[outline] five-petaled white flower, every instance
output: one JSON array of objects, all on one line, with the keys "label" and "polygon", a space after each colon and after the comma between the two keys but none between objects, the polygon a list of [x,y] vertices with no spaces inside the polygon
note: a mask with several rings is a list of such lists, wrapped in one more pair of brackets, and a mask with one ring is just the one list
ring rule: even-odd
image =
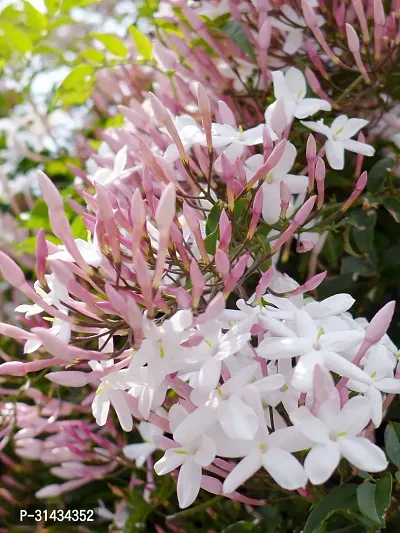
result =
[{"label": "five-petaled white flower", "polygon": [[301,123],[310,129],[327,137],[325,145],[326,156],[330,166],[334,169],[340,170],[344,168],[344,160],[345,150],[366,156],[373,156],[376,150],[370,145],[352,139],[352,137],[368,124],[367,120],[355,118],[349,118],[345,115],[339,115],[332,123],[330,127],[324,124],[323,119],[316,122],[305,121]]}]

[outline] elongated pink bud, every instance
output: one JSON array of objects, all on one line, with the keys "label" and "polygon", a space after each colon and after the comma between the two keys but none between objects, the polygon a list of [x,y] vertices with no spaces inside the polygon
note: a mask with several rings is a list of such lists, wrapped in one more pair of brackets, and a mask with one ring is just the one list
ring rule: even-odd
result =
[{"label": "elongated pink bud", "polygon": [[247,238],[250,239],[252,238],[257,228],[258,222],[260,218],[262,212],[264,199],[264,193],[262,188],[259,188],[254,198],[252,213],[252,217],[247,234]]},{"label": "elongated pink bud", "polygon": [[368,26],[367,20],[365,14],[365,9],[362,0],[352,0],[352,3],[355,10],[357,16],[359,20],[365,44],[368,45],[370,41]]},{"label": "elongated pink bud", "polygon": [[59,371],[57,372],[53,372],[46,374],[45,378],[52,382],[62,386],[73,387],[80,387],[84,386],[93,381],[99,378],[104,373],[100,372],[91,372],[87,373],[78,371]]},{"label": "elongated pink bud", "polygon": [[171,116],[166,108],[155,95],[151,92],[149,92],[149,96],[151,105],[156,119],[165,124],[167,122],[171,120]]},{"label": "elongated pink bud", "polygon": [[226,124],[231,126],[236,129],[237,129],[237,125],[235,117],[232,111],[229,107],[224,101],[220,100],[218,103],[219,121],[222,124]]},{"label": "elongated pink bud", "polygon": [[199,304],[200,299],[203,294],[204,287],[206,282],[204,276],[200,270],[199,266],[195,260],[193,260],[190,265],[190,277],[192,285],[191,293],[192,295],[192,307],[196,309]]},{"label": "elongated pink bud", "polygon": [[161,196],[160,201],[157,207],[155,218],[159,231],[164,231],[169,233],[171,225],[175,216],[176,210],[176,190],[174,185],[170,183],[164,189]]},{"label": "elongated pink bud", "polygon": [[197,89],[198,104],[199,108],[202,118],[202,124],[206,135],[207,147],[210,154],[213,150],[212,141],[212,135],[211,131],[212,127],[211,110],[210,102],[206,92],[202,85],[199,82]]},{"label": "elongated pink bud", "polygon": [[143,315],[138,306],[134,298],[129,296],[127,299],[127,321],[133,331],[134,335],[134,343],[135,347],[139,347],[143,337],[142,327],[143,319]]},{"label": "elongated pink bud", "polygon": [[305,74],[309,85],[314,93],[320,98],[327,101],[327,102],[331,102],[331,100],[329,96],[323,90],[317,77],[312,70],[308,67],[306,67],[306,69]]},{"label": "elongated pink bud", "polygon": [[314,185],[315,171],[315,163],[317,151],[316,144],[314,136],[311,134],[307,138],[306,155],[308,166],[308,178],[309,176],[308,191],[310,194],[313,189]]},{"label": "elongated pink bud", "polygon": [[274,148],[271,154],[266,161],[255,174],[247,184],[246,189],[248,190],[252,188],[254,184],[262,178],[266,176],[270,170],[276,166],[282,157],[285,150],[286,144],[286,139],[282,139]]},{"label": "elongated pink bud", "polygon": [[310,39],[306,39],[305,46],[306,49],[309,57],[313,64],[325,79],[329,80],[329,76],[325,69],[324,65],[321,60],[316,49]]},{"label": "elongated pink bud", "polygon": [[45,232],[43,228],[41,228],[38,233],[36,239],[36,267],[37,277],[40,283],[44,286],[45,284],[46,264],[46,260],[48,255],[48,248],[47,248]]},{"label": "elongated pink bud", "polygon": [[343,205],[340,210],[341,212],[345,212],[354,202],[360,195],[366,186],[367,182],[367,176],[368,176],[366,171],[364,171],[358,179],[356,183],[355,188],[348,199]]},{"label": "elongated pink bud", "polygon": [[225,308],[226,304],[223,294],[220,291],[209,303],[205,311],[200,315],[196,319],[196,324],[201,324],[213,320],[217,319]]},{"label": "elongated pink bud", "polygon": [[396,301],[391,301],[388,303],[375,314],[371,321],[366,330],[365,339],[372,344],[376,343],[384,336],[388,329],[392,320],[396,304]]},{"label": "elongated pink bud", "polygon": [[358,36],[354,28],[350,24],[346,23],[345,25],[346,29],[346,32],[349,48],[353,55],[357,66],[366,83],[368,84],[372,83],[370,79],[360,55],[360,44]]},{"label": "elongated pink bud", "polygon": [[149,312],[151,312],[153,305],[153,301],[151,284],[151,280],[149,271],[148,266],[141,251],[139,249],[135,255],[134,262],[135,270],[137,278],[142,294],[145,304]]},{"label": "elongated pink bud", "polygon": [[35,336],[31,333],[20,328],[12,325],[5,324],[0,322],[0,334],[9,337],[16,339],[35,339]]},{"label": "elongated pink bud", "polygon": [[26,283],[25,276],[21,268],[8,256],[3,252],[0,251],[0,270],[3,277],[9,284],[17,288],[20,288]]},{"label": "elongated pink bud", "polygon": [[347,23],[345,25],[348,44],[350,50],[354,55],[354,53],[358,53],[360,49],[360,44],[358,36],[353,26]]},{"label": "elongated pink bud", "polygon": [[255,299],[252,305],[254,306],[259,304],[261,301],[262,296],[265,294],[266,290],[269,286],[274,276],[275,272],[273,268],[274,267],[270,267],[262,276],[260,279],[255,292]]},{"label": "elongated pink bud", "polygon": [[52,209],[60,208],[62,210],[64,209],[62,197],[56,187],[50,179],[46,174],[39,170],[37,174],[38,183],[42,192],[43,198],[48,206]]},{"label": "elongated pink bud", "polygon": [[220,250],[217,250],[214,258],[215,262],[216,268],[219,273],[224,278],[229,274],[230,264],[229,258],[225,252],[219,249]]},{"label": "elongated pink bud", "polygon": [[386,21],[384,9],[381,0],[374,0],[373,10],[375,26],[374,27],[374,39],[375,57],[375,61],[379,61],[381,54],[381,47],[383,35],[383,28],[385,24],[385,19]]},{"label": "elongated pink bud", "polygon": [[318,198],[317,209],[320,210],[323,206],[324,202],[325,180],[326,171],[325,168],[325,164],[322,158],[318,158],[317,160],[315,174],[315,178],[317,186]]},{"label": "elongated pink bud", "polygon": [[299,227],[305,223],[313,208],[315,204],[317,198],[316,196],[312,196],[305,202],[296,214],[293,219],[289,226],[280,237],[276,241],[271,249],[271,254],[276,253],[283,244],[288,241]]},{"label": "elongated pink bud", "polygon": [[309,279],[302,285],[290,291],[284,293],[285,297],[293,296],[314,290],[321,284],[327,275],[327,271],[325,271],[313,276]]},{"label": "elongated pink bud", "polygon": [[315,416],[318,411],[320,406],[327,401],[336,397],[337,397],[337,392],[334,381],[330,372],[323,366],[317,364],[314,369],[313,378],[313,403],[311,411]]},{"label": "elongated pink bud", "polygon": [[239,280],[243,276],[248,260],[250,256],[248,252],[241,257],[232,270],[223,290],[223,295],[227,298],[232,291]]},{"label": "elongated pink bud", "polygon": [[286,217],[287,209],[288,209],[291,197],[291,193],[290,190],[284,181],[280,181],[280,204],[281,210],[280,217],[283,221]]},{"label": "elongated pink bud", "polygon": [[262,52],[267,52],[269,48],[271,40],[272,32],[272,20],[269,16],[268,18],[266,18],[261,27],[257,38],[259,47]]},{"label": "elongated pink bud", "polygon": [[[355,171],[354,173],[355,177],[359,177],[361,173],[364,158],[363,154],[357,154]],[[365,137],[362,131],[360,131],[358,135],[357,140],[358,142],[365,143]]]}]

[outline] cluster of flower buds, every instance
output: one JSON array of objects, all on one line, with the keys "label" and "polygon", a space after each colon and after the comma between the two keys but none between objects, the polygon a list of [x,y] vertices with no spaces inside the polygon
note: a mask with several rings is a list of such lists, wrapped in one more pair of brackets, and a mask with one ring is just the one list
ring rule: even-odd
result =
[{"label": "cluster of flower buds", "polygon": [[[123,431],[131,432],[137,419],[144,443],[124,446],[125,456],[143,465],[158,448],[166,452],[153,466],[159,476],[178,470],[177,491],[180,507],[191,506],[201,489],[252,505],[262,502],[237,491],[263,467],[277,486],[307,495],[306,483],[320,484],[329,479],[343,456],[356,468],[372,473],[386,469],[386,455],[367,438],[379,424],[393,394],[400,391],[397,350],[386,335],[394,310],[393,301],[384,306],[370,322],[355,319],[347,312],[355,300],[343,293],[319,302],[303,296],[324,281],[326,271],[313,275],[301,286],[275,269],[280,250],[297,238],[297,252],[319,252],[323,244],[326,166],[339,171],[356,152],[358,170],[352,194],[330,219],[343,215],[366,187],[367,173],[362,171],[363,157],[375,154],[360,131],[369,121],[338,115],[330,125],[304,120],[317,113],[329,113],[337,103],[318,89],[310,72],[307,79],[318,98],[308,98],[306,76],[296,67],[287,68],[282,53],[271,63],[267,56],[286,36],[285,47],[306,47],[311,58],[315,43],[305,37],[306,27],[336,66],[346,60],[326,45],[314,7],[304,0],[301,12],[275,1],[273,18],[264,2],[245,3],[246,18],[254,23],[245,27],[247,39],[259,58],[245,81],[239,68],[246,68],[245,52],[227,37],[218,39],[190,5],[179,8],[193,30],[216,53],[211,58],[204,47],[187,47],[193,33],[182,23],[183,40],[174,33],[166,35],[166,46],[156,40],[153,50],[159,71],[153,78],[152,93],[140,93],[119,109],[128,122],[103,134],[103,147],[89,159],[86,172],[77,170],[77,189],[86,206],[72,202],[88,230],[87,240],[75,239],[58,189],[43,172],[38,179],[54,235],[63,243],[59,247],[46,240],[43,230],[38,234],[36,253],[37,280],[32,288],[18,264],[0,251],[0,270],[4,279],[32,302],[17,306],[27,328],[0,324],[0,333],[23,342],[27,361],[8,361],[0,365],[0,375],[19,377],[47,369],[46,378],[59,386],[84,389],[97,424],[104,427],[115,414]],[[89,455],[75,443],[72,455],[53,472],[68,481],[64,486],[42,488],[40,497],[62,492],[114,470],[109,448],[104,466],[82,466]],[[390,48],[387,26],[374,37],[382,54]],[[335,21],[355,19],[352,11],[336,1]],[[241,4],[223,1],[215,7],[230,7],[234,21],[242,20]],[[85,438],[84,426],[66,432],[77,442]],[[353,53],[362,78],[368,75],[360,54]],[[261,97],[267,88],[276,96],[267,106]],[[222,60],[234,76],[223,76]],[[304,461],[293,454],[309,449]],[[242,80],[244,95],[233,83]],[[71,452],[69,437],[60,440]],[[320,135],[305,134],[305,127]],[[254,82],[252,71],[261,73]],[[295,30],[286,25],[292,18]]]}]

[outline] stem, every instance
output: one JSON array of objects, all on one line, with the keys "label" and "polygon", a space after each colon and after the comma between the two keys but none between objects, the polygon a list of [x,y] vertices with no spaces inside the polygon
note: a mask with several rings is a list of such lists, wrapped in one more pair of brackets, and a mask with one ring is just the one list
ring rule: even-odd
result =
[{"label": "stem", "polygon": [[173,520],[177,519],[186,518],[194,515],[201,511],[204,511],[223,499],[224,499],[224,495],[219,495],[204,503],[192,508],[167,516],[167,520]]}]

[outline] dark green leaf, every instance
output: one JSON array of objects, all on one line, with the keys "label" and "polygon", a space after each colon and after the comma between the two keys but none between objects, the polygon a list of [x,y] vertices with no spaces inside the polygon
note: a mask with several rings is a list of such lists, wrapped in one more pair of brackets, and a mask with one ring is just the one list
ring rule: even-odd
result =
[{"label": "dark green leaf", "polygon": [[235,20],[230,20],[224,24],[221,28],[222,31],[231,38],[231,39],[236,45],[256,62],[257,60],[253,47],[249,39],[243,26],[239,21]]},{"label": "dark green leaf", "polygon": [[207,253],[214,255],[216,251],[216,248],[219,231],[219,226],[217,226],[215,230],[211,233],[206,236],[204,240]]},{"label": "dark green leaf", "polygon": [[400,471],[397,471],[395,474],[396,479],[399,484],[400,482]]},{"label": "dark green leaf", "polygon": [[244,522],[246,521],[241,521],[234,524],[232,524],[223,530],[221,533],[251,533],[256,532],[257,528],[257,527],[254,523]]},{"label": "dark green leaf", "polygon": [[388,170],[392,169],[394,165],[393,159],[389,158],[384,158],[377,162],[371,169],[368,174],[367,188],[369,192],[377,192],[384,187],[388,172]]},{"label": "dark green leaf", "polygon": [[370,251],[373,245],[374,231],[377,215],[376,217],[376,212],[372,210],[366,211],[359,210],[354,213],[354,217],[356,224],[356,226],[352,228],[352,235],[357,246],[360,252],[366,252]]},{"label": "dark green leaf", "polygon": [[400,221],[400,199],[393,197],[388,197],[383,200],[383,204],[385,208],[386,208],[393,217],[398,224]]},{"label": "dark green leaf", "polygon": [[303,530],[303,533],[317,533],[321,525],[321,522],[325,519],[327,515],[338,510],[354,509],[354,503],[357,501],[355,497],[357,489],[357,485],[353,484],[342,484],[331,491],[316,505],[310,514]]},{"label": "dark green leaf", "polygon": [[212,208],[207,218],[206,223],[206,235],[208,235],[214,232],[218,225],[220,216],[222,209],[221,207],[217,202]]},{"label": "dark green leaf", "polygon": [[341,273],[344,274],[357,274],[363,276],[368,276],[374,273],[375,270],[374,265],[369,264],[364,258],[358,257],[345,257],[342,262]]},{"label": "dark green leaf", "polygon": [[400,469],[400,423],[392,423],[387,426],[385,430],[384,438],[385,442],[385,450],[391,462]]},{"label": "dark green leaf", "polygon": [[364,483],[357,488],[357,500],[359,508],[362,514],[369,519],[380,526],[384,526],[385,522],[384,514],[386,510],[390,505],[392,486],[392,477],[390,473],[386,473],[375,483],[370,482]]},{"label": "dark green leaf", "polygon": [[245,198],[241,198],[235,202],[234,209],[234,215],[235,219],[239,218],[241,214],[245,209],[247,205],[247,199]]}]

